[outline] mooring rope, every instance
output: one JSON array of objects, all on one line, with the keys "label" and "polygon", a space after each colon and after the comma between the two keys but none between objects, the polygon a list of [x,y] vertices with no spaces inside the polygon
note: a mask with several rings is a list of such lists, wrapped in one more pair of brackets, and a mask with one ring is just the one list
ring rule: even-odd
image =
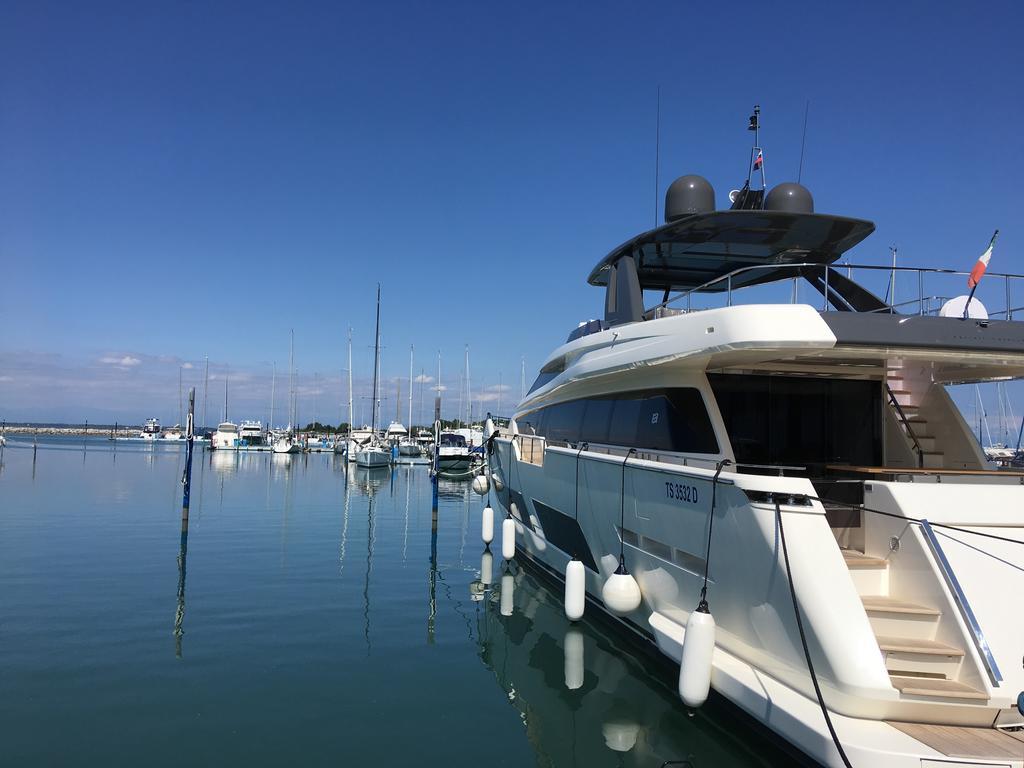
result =
[{"label": "mooring rope", "polygon": [[836,732],[824,700],[811,657],[795,590],[795,586],[790,564],[781,511],[779,502],[775,501],[775,506],[777,522],[791,596],[799,634],[806,662],[811,678],[817,699],[832,739],[846,768],[853,768],[844,750]]}]

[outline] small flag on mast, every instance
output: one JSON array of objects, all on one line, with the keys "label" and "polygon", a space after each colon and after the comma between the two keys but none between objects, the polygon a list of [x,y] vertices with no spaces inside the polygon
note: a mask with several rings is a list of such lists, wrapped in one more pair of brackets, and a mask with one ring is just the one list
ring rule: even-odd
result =
[{"label": "small flag on mast", "polygon": [[754,163],[754,170],[756,171],[761,169],[763,162],[763,155],[761,150],[759,149],[756,157]]},{"label": "small flag on mast", "polygon": [[968,289],[974,290],[984,275],[991,257],[996,239],[999,233],[998,228],[994,233],[987,248],[978,260],[972,269],[967,281]]}]

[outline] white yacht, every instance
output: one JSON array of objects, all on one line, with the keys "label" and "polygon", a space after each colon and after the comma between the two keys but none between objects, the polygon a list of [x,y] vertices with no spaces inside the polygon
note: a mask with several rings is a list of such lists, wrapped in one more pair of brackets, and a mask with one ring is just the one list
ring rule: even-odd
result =
[{"label": "white yacht", "polygon": [[272,444],[272,452],[278,454],[293,454],[302,452],[302,444],[289,432],[278,437]]},{"label": "white yacht", "polygon": [[185,436],[180,424],[175,424],[174,426],[164,430],[160,437],[164,440],[186,440]]},{"label": "white yacht", "polygon": [[[795,183],[733,193],[731,210],[716,210],[713,188],[699,176],[677,178],[667,193],[664,224],[618,246],[592,270],[588,282],[605,289],[605,317],[583,323],[547,359],[507,429],[498,430],[490,457],[496,513],[513,518],[518,558],[561,581],[573,556],[584,564],[587,611],[602,611],[676,663],[682,659],[688,623],[706,597],[717,628],[707,656],[712,689],[824,766],[885,767],[1020,765],[1024,756],[1024,610],[1024,472],[993,471],[945,385],[1024,377],[1024,324],[1013,317],[1024,296],[1024,278],[988,273],[990,306],[1005,294],[1006,308],[979,318],[930,314],[931,284],[964,285],[966,271],[895,268],[916,290],[911,302],[894,306],[863,286],[891,269],[834,263],[875,229],[869,221],[814,213],[810,192]],[[640,588],[635,599],[603,602],[603,590],[617,572]],[[798,280],[817,303],[764,303],[776,294],[796,299]],[[644,307],[644,291],[657,292],[656,306]]]},{"label": "white yacht", "polygon": [[155,418],[150,418],[145,421],[144,427],[139,436],[141,439],[150,440],[155,440],[160,438],[162,431],[159,420]]},{"label": "white yacht", "polygon": [[384,439],[389,444],[396,444],[407,438],[408,434],[407,430],[401,422],[397,421],[392,421],[386,429]]},{"label": "white yacht", "polygon": [[211,440],[211,449],[215,450],[236,449],[239,444],[239,431],[237,425],[229,421],[224,421],[218,425],[218,427]]},{"label": "white yacht", "polygon": [[457,432],[441,432],[437,443],[437,472],[444,473],[464,472],[469,470],[474,462],[474,457],[464,435]]},{"label": "white yacht", "polygon": [[264,433],[261,422],[257,420],[243,420],[240,424],[238,429],[240,445],[247,446],[259,446],[264,444]]}]

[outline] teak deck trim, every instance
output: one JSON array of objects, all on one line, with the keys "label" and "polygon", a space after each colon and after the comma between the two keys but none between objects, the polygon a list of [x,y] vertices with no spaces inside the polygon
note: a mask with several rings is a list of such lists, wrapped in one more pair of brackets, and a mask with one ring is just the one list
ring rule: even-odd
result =
[{"label": "teak deck trim", "polygon": [[954,726],[887,721],[889,725],[932,748],[948,757],[968,759],[1024,759],[1024,740],[1019,733],[1008,733],[992,728]]},{"label": "teak deck trim", "polygon": [[1024,472],[1005,470],[981,470],[959,469],[927,468],[878,467],[847,465],[826,465],[826,469],[834,471],[844,471],[856,474],[886,475],[924,475],[975,476],[1011,477],[1024,477]]}]

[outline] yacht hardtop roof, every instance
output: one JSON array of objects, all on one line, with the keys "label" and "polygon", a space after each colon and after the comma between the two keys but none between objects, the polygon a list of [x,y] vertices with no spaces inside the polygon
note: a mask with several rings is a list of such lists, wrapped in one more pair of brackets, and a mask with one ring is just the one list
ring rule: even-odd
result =
[{"label": "yacht hardtop roof", "polygon": [[[743,267],[811,263],[830,264],[873,232],[876,226],[870,221],[824,214],[763,210],[725,210],[688,215],[636,236],[616,248],[597,264],[588,277],[590,285],[603,286],[608,284],[610,267],[625,256],[634,256],[641,289],[684,290],[698,287]],[[757,269],[737,276],[731,287],[772,281],[793,275],[793,271]],[[709,291],[726,290],[723,282],[707,287]]]}]

